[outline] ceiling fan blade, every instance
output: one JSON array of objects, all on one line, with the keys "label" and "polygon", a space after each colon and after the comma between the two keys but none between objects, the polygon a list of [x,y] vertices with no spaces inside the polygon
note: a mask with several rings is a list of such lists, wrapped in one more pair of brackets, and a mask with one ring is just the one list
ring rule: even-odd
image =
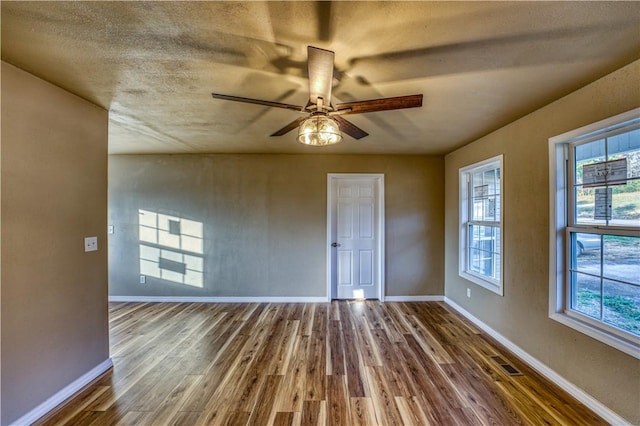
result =
[{"label": "ceiling fan blade", "polygon": [[352,123],[343,118],[338,115],[332,116],[332,117],[339,125],[341,131],[358,140],[368,135],[368,133],[356,126]]},{"label": "ceiling fan blade", "polygon": [[219,99],[240,102],[260,105],[272,107],[282,108],[296,111],[303,112],[304,107],[296,105],[282,103],[262,100],[255,99],[215,93],[212,93],[212,97],[215,99]]},{"label": "ceiling fan blade", "polygon": [[412,95],[377,99],[336,104],[336,112],[342,115],[357,114],[362,113],[400,109],[419,107],[423,106],[422,105],[423,94],[419,94],[415,95]]},{"label": "ceiling fan blade", "polygon": [[288,124],[279,130],[270,135],[271,136],[281,136],[293,130],[299,126],[301,122],[307,118],[308,117],[301,117],[297,119]]},{"label": "ceiling fan blade", "polygon": [[317,105],[317,97],[322,97],[324,105],[329,106],[331,102],[331,93],[333,77],[334,61],[334,52],[317,48],[312,46],[308,46],[308,63],[309,85],[309,92],[310,96],[309,101],[309,105]]}]

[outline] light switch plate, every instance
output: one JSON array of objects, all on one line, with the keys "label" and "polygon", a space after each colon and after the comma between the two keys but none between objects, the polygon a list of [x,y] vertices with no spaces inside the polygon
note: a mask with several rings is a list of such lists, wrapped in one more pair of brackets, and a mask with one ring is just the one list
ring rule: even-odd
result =
[{"label": "light switch plate", "polygon": [[108,225],[108,234],[114,234],[114,225]]},{"label": "light switch plate", "polygon": [[95,237],[85,237],[84,240],[84,250],[85,252],[96,251],[98,250],[98,245],[97,236],[93,236]]}]

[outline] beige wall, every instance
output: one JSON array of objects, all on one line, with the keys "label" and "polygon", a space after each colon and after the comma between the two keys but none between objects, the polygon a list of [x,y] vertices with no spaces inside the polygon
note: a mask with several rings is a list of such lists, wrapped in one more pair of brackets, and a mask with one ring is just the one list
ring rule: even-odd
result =
[{"label": "beige wall", "polygon": [[[385,173],[386,253],[386,295],[443,295],[444,246],[443,187],[444,158],[437,156],[226,155],[191,155],[159,156],[111,156],[109,166],[109,222],[115,226],[115,233],[110,236],[110,294],[118,296],[233,296],[326,297],[326,263],[327,173]],[[149,277],[146,284],[139,284],[138,209],[162,213],[204,223],[204,286],[198,288]]]},{"label": "beige wall", "polygon": [[[640,60],[629,65],[445,157],[446,198],[445,291],[447,296],[540,361],[633,423],[640,424],[640,361],[548,318],[549,294],[549,193],[548,138],[640,106]],[[458,168],[504,153],[504,298],[458,277]],[[471,288],[472,298],[466,298],[466,288]]]},{"label": "beige wall", "polygon": [[[107,112],[85,101],[3,62],[2,66],[1,227],[1,334],[2,424],[8,424],[24,415],[69,384],[108,358],[106,215],[107,211]],[[83,253],[84,236],[99,236],[99,252]]]}]

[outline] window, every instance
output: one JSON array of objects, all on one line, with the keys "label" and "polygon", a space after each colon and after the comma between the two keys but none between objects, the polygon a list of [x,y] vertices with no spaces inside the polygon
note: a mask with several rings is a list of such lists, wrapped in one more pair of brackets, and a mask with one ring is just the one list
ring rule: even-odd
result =
[{"label": "window", "polygon": [[503,296],[502,274],[502,155],[460,169],[460,255],[459,272],[460,276],[469,280],[498,294]]},{"label": "window", "polygon": [[634,356],[640,359],[640,108],[621,115],[550,139],[551,231],[550,317]]}]

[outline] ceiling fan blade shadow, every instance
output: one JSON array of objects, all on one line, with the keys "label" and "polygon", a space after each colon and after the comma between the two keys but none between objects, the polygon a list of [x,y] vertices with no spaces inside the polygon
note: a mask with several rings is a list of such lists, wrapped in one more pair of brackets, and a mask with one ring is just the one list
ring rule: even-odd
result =
[{"label": "ceiling fan blade shadow", "polygon": [[331,17],[332,7],[332,3],[329,1],[316,1],[316,8],[318,24],[318,39],[325,42],[331,40],[332,36]]},{"label": "ceiling fan blade shadow", "polygon": [[332,97],[345,101],[354,101],[357,99],[373,99],[382,98],[383,96],[380,92],[376,90],[374,86],[365,78],[361,76],[353,77],[350,75],[337,69],[334,69],[334,81],[337,81],[332,90]]},{"label": "ceiling fan blade shadow", "polygon": [[598,37],[604,31],[616,31],[629,27],[630,23],[621,21],[619,28],[613,28],[596,25],[587,27],[558,30],[553,32],[525,33],[438,45],[352,58],[348,72],[352,75],[366,75],[368,81],[375,83],[432,77],[473,72],[560,63],[574,62],[594,55],[594,51],[576,48],[585,44],[585,40]]},{"label": "ceiling fan blade shadow", "polygon": [[293,121],[277,131],[270,135],[272,137],[277,136],[281,136],[293,130],[299,126],[301,122],[307,118],[308,117],[301,117]]},{"label": "ceiling fan blade shadow", "polygon": [[341,132],[345,133],[357,140],[367,136],[369,134],[352,123],[342,117],[338,115],[332,117],[338,124],[340,128]]},{"label": "ceiling fan blade shadow", "polygon": [[373,112],[408,108],[421,107],[423,98],[422,94],[384,98],[370,100],[342,103],[336,105],[336,112],[342,115],[346,115]]},{"label": "ceiling fan blade shadow", "polygon": [[242,97],[230,95],[226,95],[217,93],[212,93],[212,97],[215,99],[227,100],[231,101],[240,102],[265,106],[272,107],[281,108],[295,111],[300,112],[304,112],[302,106],[270,101]]},{"label": "ceiling fan blade shadow", "polygon": [[333,80],[334,60],[334,52],[317,48],[312,46],[308,46],[308,63],[309,85],[309,105],[316,105],[318,97],[322,97],[324,105],[329,105],[331,101],[331,93]]}]

